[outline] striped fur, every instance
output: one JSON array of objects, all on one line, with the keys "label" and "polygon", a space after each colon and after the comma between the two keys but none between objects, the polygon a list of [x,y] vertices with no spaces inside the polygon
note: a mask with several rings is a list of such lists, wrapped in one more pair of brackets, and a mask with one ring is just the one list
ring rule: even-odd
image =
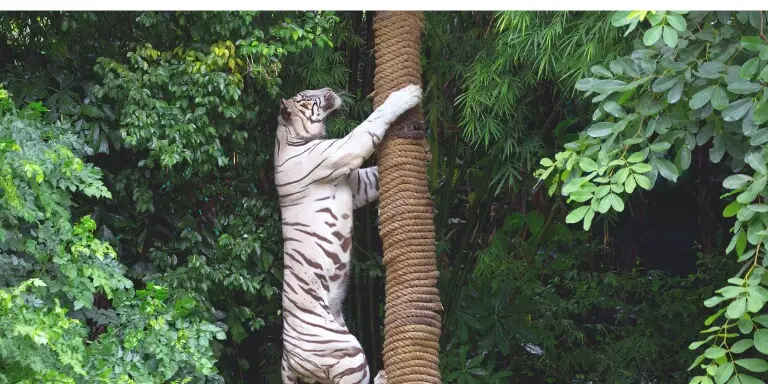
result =
[{"label": "striped fur", "polygon": [[[365,355],[358,340],[349,333],[342,315],[342,305],[349,276],[353,210],[378,199],[378,167],[360,169],[363,161],[371,155],[394,120],[421,101],[421,87],[410,85],[394,93],[361,124],[342,139],[326,139],[324,121],[327,115],[341,105],[341,99],[329,89],[303,91],[291,99],[281,101],[281,110],[278,122],[275,152],[275,180],[279,197],[284,243],[284,276],[282,296],[283,320],[283,352],[281,369],[283,383],[296,383],[300,380],[309,383],[347,384],[370,383],[370,374]],[[387,383],[383,370],[374,378],[374,383]]]}]

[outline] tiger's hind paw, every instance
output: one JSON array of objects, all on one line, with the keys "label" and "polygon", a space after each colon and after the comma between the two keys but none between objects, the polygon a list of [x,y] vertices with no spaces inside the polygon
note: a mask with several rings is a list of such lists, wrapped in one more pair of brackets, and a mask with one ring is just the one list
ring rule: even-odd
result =
[{"label": "tiger's hind paw", "polygon": [[387,381],[385,372],[383,369],[379,371],[377,375],[374,379],[374,384],[387,384]]}]

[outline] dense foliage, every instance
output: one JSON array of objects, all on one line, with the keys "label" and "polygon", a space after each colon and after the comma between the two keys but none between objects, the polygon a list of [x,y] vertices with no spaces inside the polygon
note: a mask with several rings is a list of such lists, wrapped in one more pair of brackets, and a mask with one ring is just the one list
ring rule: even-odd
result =
[{"label": "dense foliage", "polygon": [[[427,12],[423,38],[424,104],[431,158],[428,170],[434,203],[444,316],[441,367],[445,383],[686,383],[694,360],[695,382],[755,383],[765,369],[765,268],[763,255],[765,164],[763,158],[768,44],[762,31],[765,14],[758,12]],[[0,21],[0,382],[200,382],[279,382],[281,261],[279,219],[271,172],[277,101],[302,89],[328,87],[341,92],[346,105],[329,123],[333,137],[347,132],[370,113],[374,71],[372,21],[370,12],[3,12]],[[375,205],[355,212],[354,263],[344,317],[362,343],[374,372],[380,369],[384,284]],[[729,189],[730,205],[717,201],[723,186]],[[724,225],[736,218],[731,244]],[[706,320],[705,342],[695,326]]]},{"label": "dense foliage", "polygon": [[565,220],[570,223],[583,222],[584,230],[589,228],[596,214],[624,210],[623,196],[639,188],[651,190],[660,176],[673,183],[691,166],[692,152],[696,147],[710,144],[709,160],[715,163],[727,162],[732,173],[722,180],[722,187],[729,191],[722,198],[736,197],[723,211],[723,217],[736,217],[727,253],[735,252],[738,262],[745,266],[714,296],[703,303],[708,307],[729,304],[706,319],[706,339],[691,344],[692,349],[708,346],[691,367],[704,367],[706,373],[693,379],[691,383],[762,382],[754,376],[768,370],[768,362],[749,353],[752,347],[764,355],[768,353],[768,315],[761,314],[768,298],[765,252],[761,252],[768,221],[768,208],[765,204],[767,176],[765,145],[768,141],[768,128],[761,127],[768,119],[768,40],[763,33],[766,14],[762,12],[615,12],[611,23],[616,26],[628,25],[627,34],[641,25],[648,27],[635,42],[636,51],[612,61],[606,66],[596,65],[590,68],[595,76],[581,79],[575,85],[597,104],[592,118],[593,123],[553,159],[542,158],[541,178],[552,178],[550,196],[563,181],[561,193],[571,201],[584,204],[569,213]]}]

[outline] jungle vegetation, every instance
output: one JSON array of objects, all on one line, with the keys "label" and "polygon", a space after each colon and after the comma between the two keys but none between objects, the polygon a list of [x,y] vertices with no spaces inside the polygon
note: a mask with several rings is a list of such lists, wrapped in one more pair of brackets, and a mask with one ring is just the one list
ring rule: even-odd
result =
[{"label": "jungle vegetation", "polygon": [[[444,322],[440,371],[446,383],[761,383],[768,379],[767,243],[768,41],[764,32],[767,12],[427,12],[422,43],[424,110],[431,154],[428,172],[434,205]],[[346,106],[329,121],[331,136],[344,135],[371,112],[374,68],[371,12],[0,12],[0,383],[279,383],[280,336],[281,244],[277,200],[271,173],[278,100],[303,89],[329,87],[342,92]],[[345,309],[346,320],[363,345],[374,373],[382,366],[383,274],[375,205],[355,212],[354,268]]]}]

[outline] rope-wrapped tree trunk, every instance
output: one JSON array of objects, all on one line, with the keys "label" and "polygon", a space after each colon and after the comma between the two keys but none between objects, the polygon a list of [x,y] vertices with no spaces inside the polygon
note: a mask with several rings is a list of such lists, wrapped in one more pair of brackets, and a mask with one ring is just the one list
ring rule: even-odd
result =
[{"label": "rope-wrapped tree trunk", "polygon": [[[438,277],[432,204],[427,177],[427,153],[422,111],[418,105],[404,114],[392,124],[385,139],[379,146],[378,161],[380,184],[380,229],[383,245],[386,280],[385,332],[383,355],[384,366],[389,384],[441,383],[438,362],[439,341],[441,332],[440,299],[436,286]],[[423,20],[423,12],[377,12],[373,22],[376,66],[374,78],[374,108],[380,106],[391,93],[411,83],[421,85],[420,39]]]}]

